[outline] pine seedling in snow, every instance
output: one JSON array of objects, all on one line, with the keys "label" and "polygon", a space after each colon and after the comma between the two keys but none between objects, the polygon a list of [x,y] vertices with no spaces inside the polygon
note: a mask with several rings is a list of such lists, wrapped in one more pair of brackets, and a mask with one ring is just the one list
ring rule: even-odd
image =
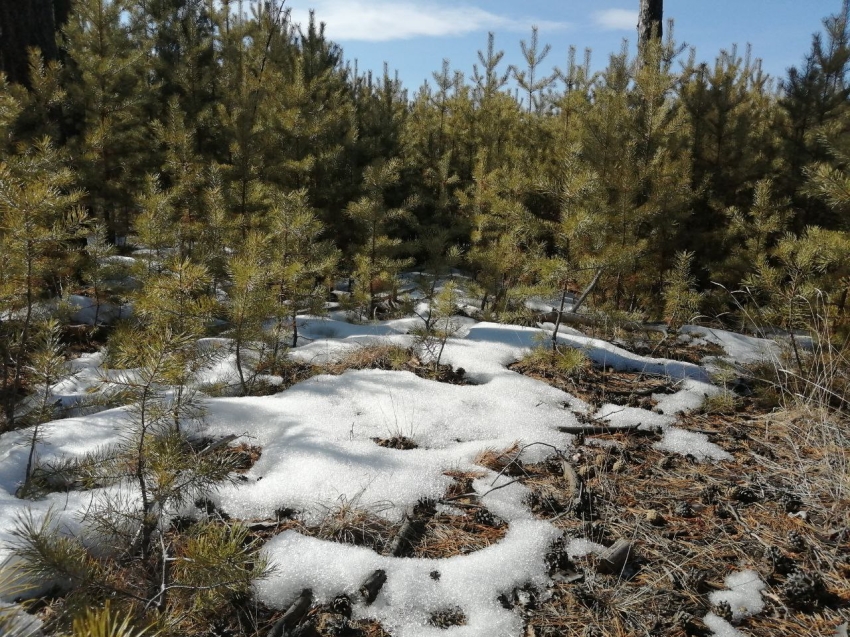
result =
[{"label": "pine seedling in snow", "polygon": [[171,354],[183,363],[172,367],[173,374],[169,383],[175,386],[176,396],[174,402],[174,422],[179,425],[181,406],[184,394],[190,391],[190,381],[193,375],[208,358],[201,356],[195,341],[204,334],[214,308],[214,300],[208,295],[209,285],[208,273],[204,267],[187,259],[181,260],[175,256],[166,261],[164,270],[160,273],[153,274],[143,281],[143,286],[135,296],[135,309],[139,331],[127,334],[135,343],[125,340],[122,345],[129,352],[141,341],[151,337],[158,338],[164,334],[174,334],[174,338],[185,339],[190,345],[179,347]]},{"label": "pine seedling in snow", "polygon": [[148,629],[136,629],[133,624],[133,617],[130,613],[113,610],[109,599],[102,608],[88,608],[82,617],[78,617],[73,620],[71,637],[157,637],[162,631],[152,631]]},{"label": "pine seedling in snow", "polygon": [[87,260],[82,269],[82,280],[89,285],[95,306],[95,312],[93,322],[95,327],[99,325],[100,310],[107,290],[107,283],[117,270],[108,259],[115,253],[115,248],[107,239],[105,226],[98,223],[93,227],[91,232],[87,237],[87,242],[85,250],[87,256]]},{"label": "pine seedling in snow", "polygon": [[[7,635],[11,637],[42,637],[42,623],[27,612],[31,607],[31,603],[24,601],[17,603],[8,603],[0,600],[0,634]],[[31,583],[27,582],[20,563],[11,563],[7,561],[0,566],[0,599],[4,600],[17,599],[31,590]]]},{"label": "pine seedling in snow", "polygon": [[392,159],[384,162],[379,162],[367,168],[364,174],[365,195],[349,205],[345,212],[365,230],[366,241],[355,254],[355,278],[357,285],[355,300],[361,308],[365,308],[370,319],[374,318],[380,294],[386,290],[395,291],[397,273],[411,263],[410,259],[395,258],[401,244],[401,240],[392,238],[388,234],[394,222],[407,218],[409,213],[406,207],[389,208],[385,199],[385,191],[399,181],[399,161]]},{"label": "pine seedling in snow", "polygon": [[163,177],[170,186],[168,191],[174,223],[176,247],[183,258],[193,256],[195,246],[204,225],[208,223],[204,213],[204,177],[200,156],[195,153],[196,144],[192,130],[188,127],[177,98],[173,97],[168,104],[165,122],[154,122],[153,127],[154,133],[161,146],[165,147],[165,161],[163,167]]},{"label": "pine seedling in snow", "polygon": [[485,309],[489,300],[493,312],[506,312],[510,306],[510,295],[521,281],[528,262],[527,250],[534,243],[539,224],[522,202],[522,195],[527,185],[517,168],[513,166],[487,171],[487,153],[482,153],[477,157],[473,185],[465,192],[458,193],[460,208],[472,221],[471,247],[466,257],[476,273],[475,278],[485,291],[481,309]]},{"label": "pine seedling in snow", "polygon": [[694,253],[685,251],[677,254],[674,268],[665,276],[665,284],[663,292],[665,317],[671,327],[677,328],[691,320],[698,311],[702,296],[697,290],[695,278],[690,274]]},{"label": "pine seedling in snow", "polygon": [[459,246],[449,244],[449,231],[444,228],[426,228],[417,240],[417,244],[425,251],[424,271],[417,279],[417,284],[422,296],[418,302],[425,305],[423,310],[414,309],[414,313],[423,321],[425,332],[431,330],[436,319],[435,305],[441,282],[451,275],[453,268],[460,263],[463,255]]},{"label": "pine seedling in snow", "polygon": [[5,363],[2,367],[2,387],[0,391],[5,415],[4,429],[13,429],[15,422],[15,405],[23,389],[25,369],[33,345],[37,308],[45,279],[58,276],[59,271],[66,263],[67,255],[61,248],[63,242],[76,236],[85,221],[85,212],[78,204],[82,194],[71,189],[73,175],[63,164],[61,156],[48,140],[44,139],[31,148],[0,163],[0,262],[0,298],[3,302],[3,313],[0,317],[0,347]]},{"label": "pine seedling in snow", "polygon": [[[128,431],[122,443],[115,449],[105,450],[103,466],[112,472],[111,479],[117,485],[129,479],[137,496],[122,495],[122,491],[103,495],[85,518],[88,527],[104,540],[112,540],[129,559],[154,560],[154,565],[149,565],[151,584],[156,583],[147,605],[163,612],[167,607],[172,584],[173,538],[166,537],[168,520],[185,506],[207,495],[224,481],[228,481],[237,467],[235,456],[226,449],[209,452],[195,450],[185,423],[203,418],[203,409],[196,393],[190,389],[195,380],[187,371],[187,362],[195,348],[195,338],[165,330],[148,334],[144,343],[128,352],[118,352],[117,361],[128,371],[113,381],[123,389],[132,402],[128,408]],[[236,579],[252,577],[252,572],[237,565],[240,570]],[[222,582],[211,582],[210,586],[226,585]]]},{"label": "pine seedling in snow", "polygon": [[252,538],[248,528],[241,524],[221,524],[206,520],[197,523],[188,529],[179,544],[181,558],[174,563],[173,579],[182,587],[171,592],[172,597],[178,597],[190,618],[199,626],[208,622],[210,611],[220,613],[232,598],[248,597],[252,592],[253,581],[264,577],[269,569],[267,559],[259,553],[259,539]]},{"label": "pine seedling in snow", "polygon": [[134,226],[135,235],[134,242],[149,251],[144,264],[144,271],[138,273],[141,279],[156,273],[162,270],[164,259],[172,252],[175,235],[172,220],[172,202],[169,194],[161,189],[158,177],[150,174],[146,179],[145,188],[139,199],[141,211],[136,218]]},{"label": "pine seedling in snow", "polygon": [[59,531],[55,512],[51,509],[38,520],[29,510],[18,517],[12,532],[12,550],[25,577],[34,582],[51,582],[68,592],[65,602],[67,608],[76,610],[86,608],[91,601],[88,595],[92,588],[100,584],[106,587],[105,573],[87,552],[82,542],[76,538],[64,535]]},{"label": "pine seedling in snow", "polygon": [[729,248],[727,258],[716,273],[718,280],[736,284],[745,279],[751,269],[760,261],[768,258],[769,250],[787,229],[790,216],[789,201],[774,197],[774,188],[771,180],[761,180],[756,184],[751,207],[745,212],[737,208],[730,208],[725,212],[730,222],[726,238]]},{"label": "pine seedling in snow", "polygon": [[206,211],[206,223],[202,224],[194,252],[196,261],[205,265],[211,278],[213,298],[218,299],[219,289],[227,274],[227,264],[238,229],[232,215],[227,208],[220,167],[214,165],[209,170],[207,185],[203,194],[203,205]]},{"label": "pine seedling in snow", "polygon": [[540,77],[539,68],[551,50],[551,45],[546,44],[540,50],[538,36],[538,27],[533,25],[530,43],[521,40],[521,51],[526,64],[526,69],[522,70],[515,66],[511,67],[514,78],[521,89],[526,93],[527,105],[527,113],[542,114],[545,106],[544,91],[554,83],[557,78],[557,73]]},{"label": "pine seedling in snow", "polygon": [[130,3],[125,0],[77,0],[64,32],[68,55],[74,62],[65,67],[67,77],[68,99],[73,109],[81,115],[82,134],[70,139],[77,183],[85,190],[84,200],[95,216],[102,221],[111,240],[121,228],[121,213],[132,205],[131,193],[135,193],[139,185],[137,181],[144,173],[140,168],[146,128],[139,97],[144,72],[142,64],[144,60],[143,48],[131,45],[125,19]]},{"label": "pine seedling in snow", "polygon": [[236,253],[232,255],[229,261],[230,281],[229,302],[226,306],[235,355],[235,360],[242,394],[247,395],[251,392],[256,378],[257,365],[262,357],[262,353],[252,352],[246,356],[248,348],[261,339],[264,322],[274,309],[269,284],[271,277],[269,272],[268,237],[252,230],[247,236]]},{"label": "pine seedling in snow", "polygon": [[29,374],[36,388],[36,393],[30,397],[32,409],[26,413],[24,420],[31,424],[31,432],[29,436],[29,452],[22,486],[18,494],[19,497],[27,497],[31,488],[31,481],[37,461],[37,447],[42,437],[42,424],[54,419],[55,411],[51,389],[55,383],[68,373],[68,366],[60,337],[60,326],[56,320],[51,319],[41,326],[37,347],[33,353],[28,369]]},{"label": "pine seedling in snow", "polygon": [[274,336],[275,341],[273,361],[277,360],[279,353],[278,345],[285,327],[292,327],[292,347],[297,346],[298,332],[296,317],[299,312],[308,311],[311,315],[324,313],[324,302],[327,297],[327,286],[322,284],[332,275],[338,262],[338,252],[331,242],[318,240],[325,228],[309,204],[306,190],[285,192],[278,190],[272,193],[271,207],[268,213],[271,284],[276,296],[275,310],[276,324]]},{"label": "pine seedling in snow", "polygon": [[448,339],[455,335],[460,327],[454,313],[461,298],[455,281],[447,281],[434,297],[429,310],[429,321],[426,326],[418,335],[417,341],[427,355],[428,360],[433,363],[434,374],[438,372],[442,355]]},{"label": "pine seedling in snow", "polygon": [[568,288],[572,269],[567,261],[557,258],[541,258],[536,266],[539,273],[538,287],[544,295],[555,290],[560,296],[551,339],[551,347],[555,347],[563,315],[565,311],[569,292]]},{"label": "pine seedling in snow", "polygon": [[163,264],[165,269],[160,273],[152,275],[143,281],[143,286],[135,298],[135,309],[146,330],[161,331],[167,328],[177,333],[199,336],[204,332],[213,310],[213,300],[208,296],[209,284],[209,274],[205,267],[188,259],[171,257]]}]

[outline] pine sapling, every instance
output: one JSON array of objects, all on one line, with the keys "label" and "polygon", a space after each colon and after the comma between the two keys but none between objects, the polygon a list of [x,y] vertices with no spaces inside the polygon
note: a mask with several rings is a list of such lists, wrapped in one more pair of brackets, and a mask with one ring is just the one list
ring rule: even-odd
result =
[{"label": "pine sapling", "polygon": [[696,279],[691,275],[691,270],[694,253],[685,251],[677,253],[674,267],[667,275],[663,292],[665,317],[671,327],[676,328],[691,320],[698,311],[703,296],[696,289]]},{"label": "pine sapling", "polygon": [[33,398],[34,404],[32,410],[26,414],[26,420],[30,421],[32,429],[29,442],[29,450],[23,485],[18,493],[18,497],[26,497],[31,492],[33,472],[37,458],[36,449],[42,438],[42,430],[41,425],[53,419],[55,414],[54,410],[52,389],[53,385],[69,372],[62,343],[60,327],[56,320],[50,319],[41,328],[38,346],[32,356],[28,371],[37,389]]}]

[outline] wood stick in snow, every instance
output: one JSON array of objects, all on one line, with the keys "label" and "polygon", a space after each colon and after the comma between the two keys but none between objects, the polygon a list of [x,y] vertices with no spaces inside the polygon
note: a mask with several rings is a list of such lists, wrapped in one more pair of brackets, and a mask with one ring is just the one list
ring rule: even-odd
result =
[{"label": "wood stick in snow", "polygon": [[311,607],[313,599],[313,593],[311,588],[305,588],[293,604],[289,607],[285,613],[275,624],[269,633],[267,637],[282,637],[301,622]]},{"label": "wood stick in snow", "polygon": [[359,589],[360,593],[363,597],[367,606],[373,603],[387,579],[386,573],[383,569],[378,569],[371,574]]}]

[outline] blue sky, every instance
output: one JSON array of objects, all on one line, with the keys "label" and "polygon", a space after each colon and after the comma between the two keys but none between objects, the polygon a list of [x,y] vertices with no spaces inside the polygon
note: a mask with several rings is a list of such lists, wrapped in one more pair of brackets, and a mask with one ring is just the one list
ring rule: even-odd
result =
[{"label": "blue sky", "polygon": [[[471,74],[477,50],[486,48],[488,31],[495,31],[497,49],[505,50],[505,64],[520,62],[520,40],[529,38],[532,24],[539,27],[541,41],[553,45],[544,67],[565,66],[569,45],[575,45],[580,53],[588,46],[593,50],[593,68],[603,68],[610,53],[619,51],[624,37],[634,46],[638,0],[539,0],[522,2],[503,0],[287,0],[295,21],[305,20],[309,8],[316,9],[318,19],[327,23],[327,36],[342,45],[347,59],[358,59],[360,69],[381,72],[385,60],[397,71],[405,86],[412,91],[441,67],[443,57],[451,60],[452,68]],[[698,60],[712,61],[719,51],[737,43],[741,52],[749,42],[756,57],[762,58],[765,70],[773,76],[783,76],[788,66],[798,64],[810,47],[812,33],[820,30],[823,18],[840,10],[842,0],[665,0],[665,19],[674,18],[676,40],[696,47]]]}]

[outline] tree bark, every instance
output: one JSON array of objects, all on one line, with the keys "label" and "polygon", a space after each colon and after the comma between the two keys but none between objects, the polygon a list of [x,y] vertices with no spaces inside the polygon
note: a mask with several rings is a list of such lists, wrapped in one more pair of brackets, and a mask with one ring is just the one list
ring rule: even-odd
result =
[{"label": "tree bark", "polygon": [[54,25],[57,31],[58,30],[64,27],[68,21],[72,6],[72,0],[53,0],[54,14]]},{"label": "tree bark", "polygon": [[[58,59],[58,49],[55,36],[54,0],[0,0],[0,68],[10,81],[19,83],[29,87],[29,48],[37,47],[46,61]],[[64,17],[68,17],[64,6],[59,8]]]},{"label": "tree bark", "polygon": [[663,34],[663,0],[640,0],[640,4],[638,28],[639,46],[641,49],[653,39],[661,39]]}]

